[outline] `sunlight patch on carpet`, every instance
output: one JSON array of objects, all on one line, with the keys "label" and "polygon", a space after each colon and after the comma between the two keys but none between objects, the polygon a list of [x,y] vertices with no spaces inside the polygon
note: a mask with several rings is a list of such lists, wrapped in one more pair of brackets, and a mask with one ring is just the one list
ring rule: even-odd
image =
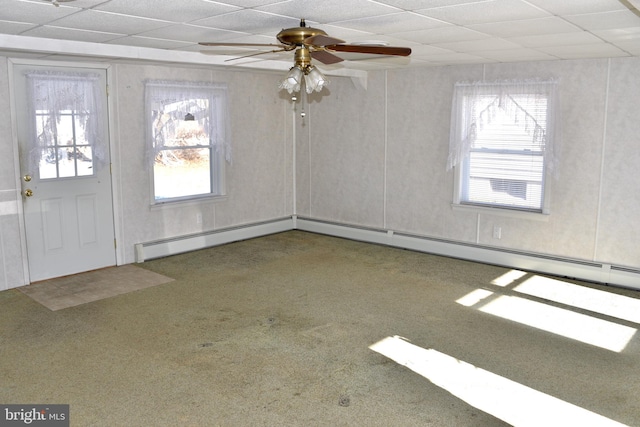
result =
[{"label": "sunlight patch on carpet", "polygon": [[412,370],[465,402],[514,426],[528,427],[549,426],[600,426],[622,427],[626,425],[529,387],[433,349],[426,349],[413,344],[398,336],[390,336],[370,346],[370,349]]}]

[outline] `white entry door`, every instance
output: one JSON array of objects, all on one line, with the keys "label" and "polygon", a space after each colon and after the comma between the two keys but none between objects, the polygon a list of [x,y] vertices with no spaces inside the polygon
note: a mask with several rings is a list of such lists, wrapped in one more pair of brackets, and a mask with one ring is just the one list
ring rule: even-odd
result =
[{"label": "white entry door", "polygon": [[14,69],[14,82],[24,213],[30,282],[92,270],[116,264],[111,178],[109,152],[106,88],[106,70],[16,65]]}]

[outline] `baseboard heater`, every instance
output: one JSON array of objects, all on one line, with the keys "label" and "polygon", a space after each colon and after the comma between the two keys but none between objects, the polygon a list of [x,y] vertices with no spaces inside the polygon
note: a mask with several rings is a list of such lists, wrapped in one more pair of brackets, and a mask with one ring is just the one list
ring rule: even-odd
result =
[{"label": "baseboard heater", "polygon": [[293,230],[299,230],[410,250],[495,265],[522,270],[640,290],[640,269],[582,260],[558,257],[434,238],[389,230],[370,228],[301,217],[293,216],[201,233],[183,236],[135,245],[136,262],[143,262],[149,260],[247,239]]},{"label": "baseboard heater", "polygon": [[206,248],[281,232],[288,231],[293,229],[293,221],[291,217],[287,217],[269,221],[254,223],[212,231],[143,243],[135,244],[135,260],[139,263],[149,260],[192,251]]},{"label": "baseboard heater", "polygon": [[387,230],[346,225],[337,223],[294,217],[294,225],[296,229],[317,233],[422,252],[528,271],[558,276],[640,290],[640,270],[631,268],[601,263],[498,248],[415,235]]}]

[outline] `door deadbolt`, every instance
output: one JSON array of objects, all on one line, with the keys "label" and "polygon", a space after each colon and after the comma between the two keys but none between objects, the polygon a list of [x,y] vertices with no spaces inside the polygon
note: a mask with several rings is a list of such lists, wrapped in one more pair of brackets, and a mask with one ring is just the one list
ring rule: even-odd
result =
[{"label": "door deadbolt", "polygon": [[23,196],[29,197],[33,196],[33,191],[30,189],[26,189],[27,190],[24,190],[23,194],[25,195]]},{"label": "door deadbolt", "polygon": [[23,178],[25,182],[30,182],[32,179],[31,175],[28,175],[28,174],[23,177]]}]

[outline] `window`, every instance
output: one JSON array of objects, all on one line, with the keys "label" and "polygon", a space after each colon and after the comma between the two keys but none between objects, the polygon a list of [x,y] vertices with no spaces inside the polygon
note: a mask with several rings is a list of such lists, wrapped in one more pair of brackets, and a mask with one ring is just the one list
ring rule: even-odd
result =
[{"label": "window", "polygon": [[192,83],[148,81],[146,85],[146,97],[148,136],[148,160],[152,167],[154,203],[183,200],[201,197],[224,195],[224,162],[230,160],[230,153],[226,121],[226,89],[223,85]]},{"label": "window", "polygon": [[451,136],[448,168],[457,167],[459,173],[454,203],[548,213],[546,178],[554,163],[552,145],[554,137],[556,104],[555,97],[556,82],[521,82],[456,84],[452,112]]}]

